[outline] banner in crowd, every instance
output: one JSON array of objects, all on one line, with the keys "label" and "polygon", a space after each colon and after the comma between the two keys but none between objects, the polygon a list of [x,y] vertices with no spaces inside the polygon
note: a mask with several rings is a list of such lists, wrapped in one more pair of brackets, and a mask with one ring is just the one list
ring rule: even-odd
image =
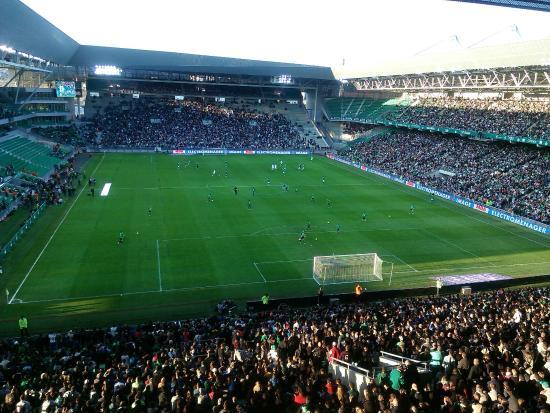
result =
[{"label": "banner in crowd", "polygon": [[426,186],[418,182],[409,181],[395,175],[380,171],[364,165],[354,162],[348,160],[332,154],[328,154],[327,157],[336,161],[358,168],[362,170],[385,178],[434,195],[478,211],[513,223],[522,226],[531,230],[545,234],[550,234],[550,226],[544,224],[533,220],[512,214],[502,210],[475,202],[471,200]]},{"label": "banner in crowd", "polygon": [[263,154],[272,155],[310,155],[311,152],[303,150],[243,150],[221,149],[182,149],[178,150],[173,150],[171,154],[178,155],[184,155],[207,154],[221,154],[225,155],[230,154],[253,155],[265,155]]}]

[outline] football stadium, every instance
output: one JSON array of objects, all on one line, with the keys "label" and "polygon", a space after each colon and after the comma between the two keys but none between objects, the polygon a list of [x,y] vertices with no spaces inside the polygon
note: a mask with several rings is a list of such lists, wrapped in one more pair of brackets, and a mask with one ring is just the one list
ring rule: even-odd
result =
[{"label": "football stadium", "polygon": [[[353,14],[321,16],[314,3],[242,13],[251,4],[212,2],[212,20],[196,22],[200,35],[184,37],[174,3],[161,1],[156,12],[139,3],[88,4],[75,0],[69,17],[60,12],[66,1],[0,0],[0,292],[0,411],[7,412],[211,412],[215,413],[550,412],[550,50],[550,1],[375,1],[396,20],[373,22],[366,28],[347,26]],[[261,52],[242,52],[247,44],[229,46],[233,33],[243,29],[240,18],[251,25],[246,34]],[[123,8],[146,35],[123,42],[126,23],[116,21]],[[442,16],[451,19],[448,31],[465,16],[473,18],[463,34],[447,36]],[[289,15],[302,19],[303,33],[283,37]],[[493,16],[485,31],[474,32],[475,22]],[[269,43],[273,26],[280,30],[279,46]],[[167,18],[163,25],[152,25],[158,12]],[[491,32],[499,20],[515,23]],[[82,33],[90,25],[92,41]]]}]

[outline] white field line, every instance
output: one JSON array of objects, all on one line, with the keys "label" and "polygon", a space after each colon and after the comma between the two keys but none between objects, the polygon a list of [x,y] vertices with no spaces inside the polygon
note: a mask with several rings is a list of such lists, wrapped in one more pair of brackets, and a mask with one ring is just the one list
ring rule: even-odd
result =
[{"label": "white field line", "polygon": [[298,262],[313,261],[312,257],[307,259],[303,259],[287,260],[269,261],[265,261],[255,263],[257,264],[270,264],[285,263]]},{"label": "white field line", "polygon": [[[201,286],[164,289],[162,291],[156,290],[109,294],[90,296],[73,297],[26,301],[15,299],[13,304],[25,304],[49,302],[104,298],[136,295],[145,294],[155,294],[171,292],[186,291],[194,291],[210,289],[237,287],[246,285],[250,285],[304,281],[316,281],[312,278],[295,278],[279,280],[271,280],[266,282],[262,281],[257,281]],[[476,266],[474,267],[463,267],[441,268],[422,270],[418,270],[418,273],[424,273],[428,272],[437,275],[442,275],[437,272],[448,271],[462,271],[474,269],[482,269],[495,268],[492,266]],[[521,266],[540,265],[550,265],[550,260],[544,262],[522,263],[498,265],[498,268]],[[399,271],[393,273],[395,274],[411,274],[415,272],[411,270],[409,271]]]},{"label": "white field line", "polygon": [[444,238],[426,229],[422,228],[421,231],[423,231],[429,235],[430,235],[442,241],[455,248],[457,248],[466,253],[481,261],[485,262],[492,265],[496,267],[496,264],[483,258],[476,254],[458,245],[457,244],[447,240]]},{"label": "white field line", "polygon": [[263,280],[264,283],[268,282],[267,281],[257,264],[256,262],[253,262],[253,264],[259,274]]},{"label": "white field line", "polygon": [[[460,267],[461,266],[446,268],[434,268],[422,270],[418,270],[419,273],[423,273],[430,272],[435,274],[433,275],[439,275],[438,272],[443,271],[461,271],[475,269],[480,269],[503,268],[520,266],[543,265],[550,265],[550,261],[543,262],[521,263],[510,264],[506,264],[486,266],[482,266]],[[413,271],[394,271],[394,274],[407,274]]]},{"label": "white field line", "polygon": [[156,242],[156,246],[157,264],[158,273],[159,291],[161,292],[163,291],[162,282],[161,267],[160,254],[159,241],[157,238]]},{"label": "white field line", "polygon": [[[299,235],[300,230],[297,230],[293,232],[269,233],[261,233],[263,230],[253,232],[244,234],[234,234],[214,236],[205,235],[203,236],[197,236],[177,238],[164,239],[158,240],[161,242],[182,241],[204,239],[216,239],[233,238],[256,237],[262,237],[267,236],[271,237],[276,236],[280,236]],[[367,232],[390,231],[416,231],[421,228],[376,228],[357,230],[341,230],[340,233],[356,233]],[[337,230],[329,230],[325,231],[311,231],[310,234],[322,234],[337,233]]]},{"label": "white field line", "polygon": [[[219,189],[224,188],[233,189],[234,185],[211,185],[207,184],[199,186],[197,185],[175,186],[140,187],[116,187],[120,190],[133,190],[137,191],[146,190],[179,189]],[[341,187],[357,187],[366,186],[370,187],[377,186],[386,186],[383,184],[361,184],[357,183],[355,184],[303,184],[295,185],[292,187],[305,188],[332,187],[332,186]],[[282,184],[280,183],[274,183],[270,184],[250,185],[240,185],[239,188],[268,188],[279,189]]]},{"label": "white field line", "polygon": [[247,285],[251,285],[271,283],[296,282],[297,281],[312,281],[312,278],[293,278],[289,279],[266,281],[257,281],[211,285],[165,289],[161,291],[157,290],[152,290],[121,293],[113,293],[100,295],[72,297],[25,301],[17,299],[15,300],[14,304],[26,304],[65,301],[83,300],[126,296],[152,294],[161,294],[170,292],[187,291],[194,291],[210,289],[221,289],[233,287],[239,287]]},{"label": "white field line", "polygon": [[[529,241],[547,248],[549,247],[549,245],[537,240],[515,232],[501,225],[498,225],[492,222],[481,219],[481,214],[476,212],[479,216],[472,215],[473,210],[456,203],[437,197],[437,199],[444,202],[439,203],[440,206],[464,216],[490,226],[501,230],[510,234]],[[344,168],[355,174],[364,176],[368,179],[375,180],[372,178],[378,177],[382,183],[380,185],[391,187],[404,193],[412,195],[416,198],[425,200],[428,193],[412,188],[405,187],[401,184],[370,173],[366,171],[358,170],[357,168],[334,161],[333,163],[341,168]],[[508,222],[495,218],[499,224],[506,224]],[[514,228],[521,229],[523,227],[512,224]],[[547,238],[542,234],[538,233],[536,234],[545,238]],[[457,206],[460,208],[453,208]]]},{"label": "white field line", "polygon": [[38,300],[34,300],[26,301],[20,300],[20,304],[24,304],[40,303],[49,302],[65,301],[74,300],[81,300],[102,298],[117,297],[134,295],[143,294],[158,293],[161,291],[155,290],[148,290],[144,291],[121,293],[112,293],[100,295],[81,296],[65,298],[58,298]]},{"label": "white field line", "polygon": [[[33,263],[23,279],[14,293],[11,298],[8,304],[12,304],[15,298],[33,270],[43,254],[51,242],[72,209],[77,202],[81,195],[87,187],[85,183],[81,190],[76,197],[73,202],[67,210],[59,223],[41,251]],[[103,156],[90,175],[94,175],[97,170],[103,161],[105,156],[103,153]]]},{"label": "white field line", "polygon": [[388,255],[381,255],[381,257],[387,256],[388,257],[393,257],[400,261],[400,262],[408,267],[415,272],[420,272],[416,268],[409,264],[398,256],[394,254],[390,254]]}]

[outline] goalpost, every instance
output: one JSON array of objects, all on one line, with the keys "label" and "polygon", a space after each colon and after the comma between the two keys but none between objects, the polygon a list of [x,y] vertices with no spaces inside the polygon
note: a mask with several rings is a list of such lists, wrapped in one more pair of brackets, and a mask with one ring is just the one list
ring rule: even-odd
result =
[{"label": "goalpost", "polygon": [[[383,281],[383,271],[382,269],[384,261],[375,253],[368,253],[366,254],[332,255],[330,256],[315,256],[313,263],[313,279],[320,285],[362,282]],[[390,276],[391,281],[392,269]]]}]

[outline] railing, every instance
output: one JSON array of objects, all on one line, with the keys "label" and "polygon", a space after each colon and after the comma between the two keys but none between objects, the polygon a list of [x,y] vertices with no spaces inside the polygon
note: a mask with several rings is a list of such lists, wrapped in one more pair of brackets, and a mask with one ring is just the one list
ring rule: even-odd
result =
[{"label": "railing", "polygon": [[373,380],[374,376],[367,370],[357,366],[338,359],[333,358],[330,367],[334,376],[342,381],[342,383],[348,386],[353,385],[360,395],[362,395],[364,390]]},{"label": "railing", "polygon": [[39,206],[25,222],[12,238],[4,245],[0,251],[0,260],[4,259],[9,251],[13,248],[15,244],[23,235],[37,219],[42,213],[46,207],[46,203],[44,202]]},{"label": "railing", "polygon": [[422,373],[422,369],[427,372],[428,368],[428,362],[424,362],[410,358],[391,353],[382,351],[380,353],[380,362],[392,367],[400,364],[406,361],[410,361],[413,364],[417,366]]}]

